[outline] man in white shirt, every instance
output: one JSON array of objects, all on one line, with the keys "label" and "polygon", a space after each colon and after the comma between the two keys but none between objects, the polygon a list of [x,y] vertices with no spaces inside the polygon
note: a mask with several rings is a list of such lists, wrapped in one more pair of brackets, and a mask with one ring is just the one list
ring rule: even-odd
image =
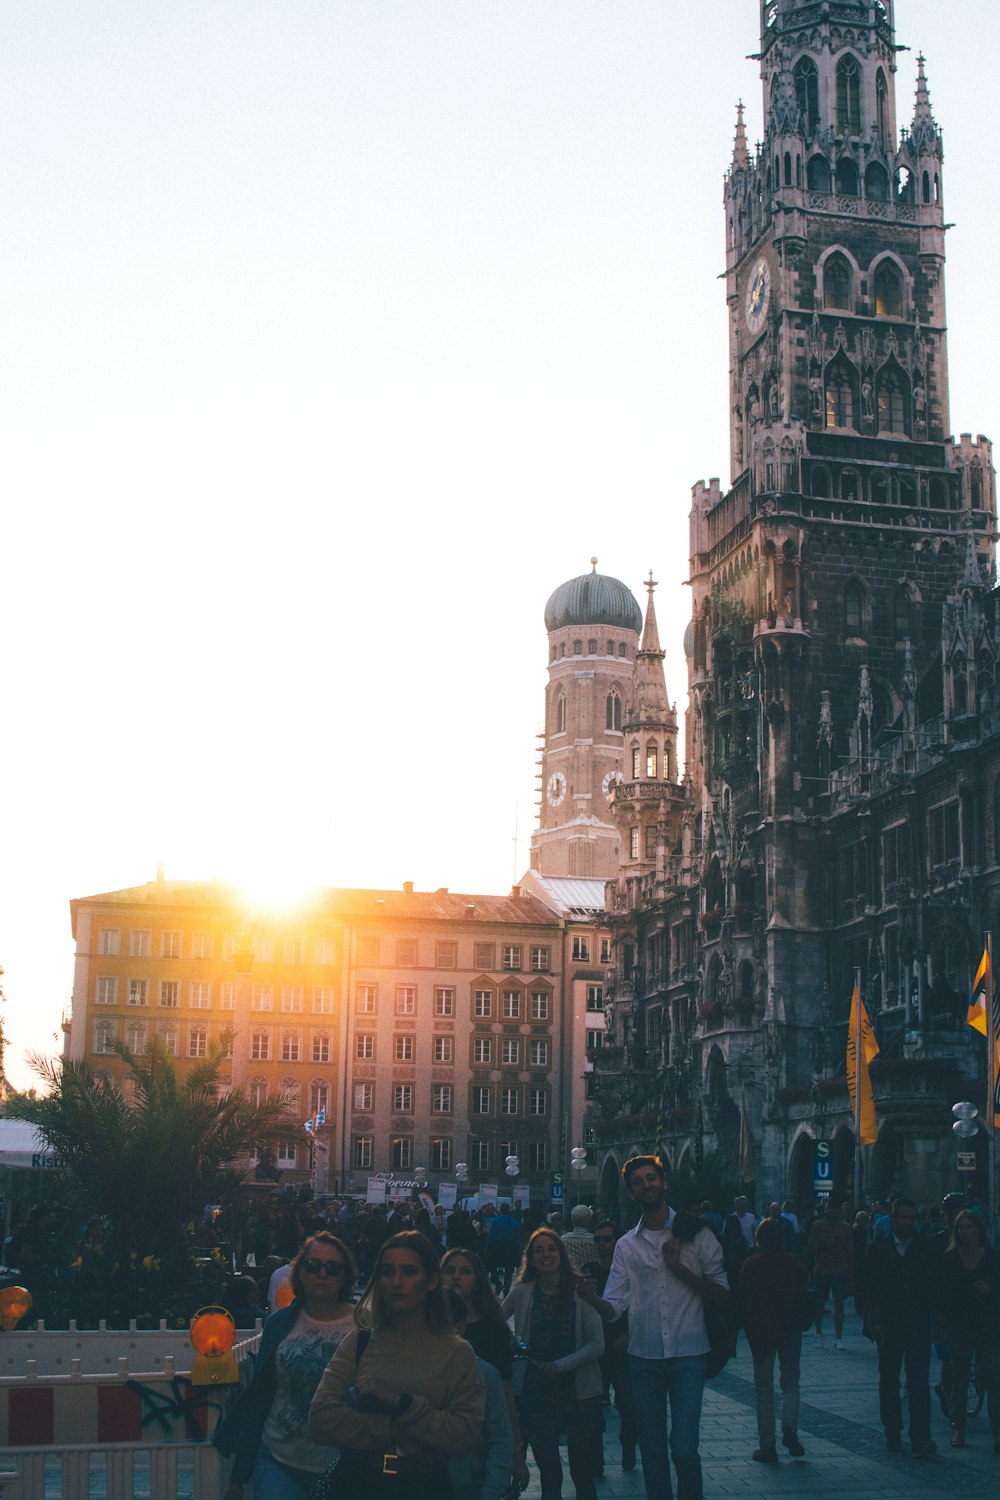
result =
[{"label": "man in white shirt", "polygon": [[669,1399],[671,1420],[669,1449],[678,1475],[677,1500],[702,1500],[702,1474],[698,1450],[700,1417],[705,1376],[705,1357],[710,1347],[702,1308],[704,1299],[722,1305],[729,1295],[720,1241],[708,1227],[699,1228],[690,1240],[678,1238],[671,1229],[676,1216],[666,1202],[666,1173],[656,1156],[636,1156],[626,1162],[622,1172],[625,1188],[643,1213],[637,1226],[618,1240],[603,1298],[597,1296],[592,1280],[586,1278],[579,1293],[609,1320],[629,1312],[629,1357],[633,1399],[647,1500],[670,1500],[672,1494],[667,1437],[667,1408]]}]

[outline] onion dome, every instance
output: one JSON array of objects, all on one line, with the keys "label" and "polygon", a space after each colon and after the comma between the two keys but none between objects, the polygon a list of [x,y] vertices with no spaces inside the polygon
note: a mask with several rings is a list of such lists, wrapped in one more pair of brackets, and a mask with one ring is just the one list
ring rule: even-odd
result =
[{"label": "onion dome", "polygon": [[567,581],[556,589],[547,602],[544,613],[546,629],[551,631],[568,626],[592,626],[603,625],[630,630],[638,635],[642,629],[643,620],[640,608],[630,589],[618,579],[596,573],[596,558],[592,558],[592,572]]}]

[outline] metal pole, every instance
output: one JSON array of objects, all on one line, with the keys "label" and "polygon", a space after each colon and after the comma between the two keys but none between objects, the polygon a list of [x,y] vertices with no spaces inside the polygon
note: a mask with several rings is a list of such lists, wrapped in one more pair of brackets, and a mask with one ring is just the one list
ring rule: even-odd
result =
[{"label": "metal pole", "polygon": [[855,1121],[854,1183],[855,1211],[860,1208],[861,1161],[861,1143],[860,1139],[861,1123],[861,1003],[860,976],[860,966],[854,969],[854,993],[857,997],[855,1021],[855,1092],[854,1111]]}]

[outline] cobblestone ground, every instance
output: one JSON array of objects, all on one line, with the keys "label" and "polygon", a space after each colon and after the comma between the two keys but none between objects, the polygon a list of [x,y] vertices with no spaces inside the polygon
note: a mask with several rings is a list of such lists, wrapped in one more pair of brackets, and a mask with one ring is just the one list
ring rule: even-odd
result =
[{"label": "cobblestone ground", "polygon": [[[807,1453],[803,1459],[789,1460],[782,1449],[779,1465],[753,1463],[751,1453],[757,1445],[752,1370],[748,1347],[741,1336],[738,1355],[707,1388],[700,1430],[705,1499],[733,1495],[790,1500],[842,1500],[846,1496],[910,1496],[914,1500],[992,1500],[1000,1496],[1000,1457],[994,1456],[986,1409],[968,1422],[966,1449],[950,1449],[951,1430],[932,1395],[932,1434],[939,1448],[937,1457],[916,1461],[906,1446],[901,1455],[888,1454],[878,1416],[877,1364],[874,1347],[860,1334],[860,1320],[848,1317],[845,1333],[846,1351],[834,1351],[832,1336],[827,1335],[824,1349],[814,1349],[812,1333],[803,1336],[799,1437]],[[617,1413],[606,1408],[605,1477],[597,1482],[600,1500],[624,1500],[645,1495],[640,1468],[630,1475],[621,1472]],[[525,1494],[532,1500],[541,1495],[537,1472],[532,1465],[532,1482]],[[563,1496],[572,1500],[573,1488],[564,1457]],[[939,1363],[932,1359],[932,1385]]]}]

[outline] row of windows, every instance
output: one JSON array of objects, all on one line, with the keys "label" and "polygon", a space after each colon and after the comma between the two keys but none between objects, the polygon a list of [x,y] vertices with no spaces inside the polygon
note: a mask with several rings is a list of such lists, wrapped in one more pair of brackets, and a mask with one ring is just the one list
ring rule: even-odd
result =
[{"label": "row of windows", "polygon": [[[605,655],[627,658],[627,646],[624,641],[617,644],[613,640],[607,639]],[[550,662],[554,661],[559,657],[566,657],[566,643],[561,643],[558,648],[554,643],[550,647]],[[587,642],[586,654],[592,656],[601,654],[598,639],[591,638]],[[579,656],[584,655],[584,642],[580,639],[572,641],[572,655]]]},{"label": "row of windows", "polygon": [[644,776],[648,779],[658,779],[658,765],[663,779],[669,779],[669,755],[665,752],[661,755],[655,742],[648,742],[644,751],[640,745],[634,744],[631,749],[632,779],[637,780]]},{"label": "row of windows", "polygon": [[[497,993],[491,989],[475,989],[472,993],[470,1003],[471,1014],[477,1019],[490,1019],[496,1013],[506,1019],[529,1019],[533,1021],[549,1021],[551,1012],[551,995],[547,992],[535,992],[528,995],[518,989],[506,989],[501,992],[498,1008]],[[453,1018],[457,1015],[456,989],[450,986],[435,986],[433,993],[433,1014],[440,1018]],[[402,985],[394,987],[394,1009],[396,1015],[416,1016],[418,1012],[418,986]],[[358,986],[356,997],[356,1011],[360,1014],[372,1015],[378,1013],[379,997],[379,985],[362,984]]]},{"label": "row of windows", "polygon": [[[496,1058],[501,1066],[520,1067],[524,1058],[531,1068],[548,1068],[550,1056],[550,1044],[548,1039],[526,1039],[519,1037],[496,1038],[489,1036],[472,1038],[472,1060],[474,1064],[491,1066]],[[393,1037],[393,1057],[396,1062],[414,1062],[416,1058],[416,1034],[404,1033]],[[435,1036],[432,1040],[434,1063],[454,1063],[454,1039],[449,1036]],[[358,1033],[355,1038],[355,1055],[358,1060],[373,1061],[376,1056],[376,1036],[369,1033]]]},{"label": "row of windows", "polygon": [[[284,1032],[275,1037],[269,1032],[251,1032],[249,1054],[251,1060],[268,1061],[273,1058],[286,1062],[330,1063],[332,1054],[332,1043],[329,1033],[314,1033],[305,1039],[299,1032]],[[190,1058],[201,1058],[207,1056],[210,1032],[207,1026],[191,1025],[185,1029],[184,1055]],[[94,1052],[110,1053],[119,1034],[118,1024],[113,1018],[99,1018],[94,1025]],[[145,1052],[151,1029],[146,1021],[126,1021],[124,1028],[124,1042],[135,1053]],[[175,1023],[156,1023],[155,1031],[173,1056],[180,1055],[180,1027]],[[225,1041],[224,1054],[229,1057],[233,1056],[233,1041],[230,1035]]]},{"label": "row of windows", "polygon": [[[156,948],[161,959],[180,959],[184,957],[184,933],[179,930],[161,930],[156,935]],[[154,950],[154,934],[152,929],[133,929],[127,932],[127,956],[134,958],[151,958]],[[125,956],[122,928],[101,927],[98,932],[98,955],[108,957]],[[188,957],[196,960],[213,959],[215,955],[215,935],[208,933],[192,933],[188,935]],[[281,962],[302,965],[306,960],[306,942],[301,937],[288,937],[281,942]],[[277,942],[274,937],[257,935],[252,941],[252,951],[256,962],[276,962]],[[335,961],[335,944],[328,940],[319,940],[312,944],[312,962],[318,965],[332,965]],[[221,958],[231,960],[236,954],[240,940],[234,934],[227,934],[221,942]]]},{"label": "row of windows", "polygon": [[[823,266],[823,307],[829,310],[854,311],[856,296],[855,273],[851,264],[843,254],[838,252],[829,256]],[[904,282],[901,272],[892,260],[885,258],[878,263],[873,280],[875,315],[901,317],[904,310]]]},{"label": "row of windows", "polygon": [[[953,491],[944,475],[918,476],[911,472],[893,472],[843,469],[834,477],[826,466],[814,463],[810,467],[808,493],[817,498],[837,498],[853,502],[868,502],[878,505],[895,505],[909,509],[926,504],[935,509],[953,509]],[[973,503],[980,504],[982,497],[982,474],[973,470]]]},{"label": "row of windows", "polygon": [[[478,1115],[487,1115],[495,1112],[503,1116],[520,1116],[526,1104],[528,1114],[536,1119],[548,1116],[548,1092],[546,1088],[532,1087],[524,1090],[518,1085],[498,1085],[494,1094],[492,1084],[472,1087],[470,1099],[471,1113]],[[430,1093],[430,1110],[432,1114],[453,1113],[455,1106],[455,1086],[450,1083],[432,1083]],[[415,1107],[415,1085],[408,1082],[393,1082],[391,1086],[391,1108],[394,1113],[411,1113]],[[356,1112],[370,1112],[374,1109],[375,1085],[370,1082],[361,1082],[354,1085],[354,1108]]]},{"label": "row of windows", "polygon": [[[860,62],[849,53],[836,66],[835,85],[837,135],[861,135],[861,95],[863,74]],[[810,57],[801,57],[793,69],[793,78],[797,101],[806,135],[810,137],[816,133],[820,123],[819,74],[815,63]],[[876,73],[876,127],[878,143],[886,150],[890,149],[888,98],[888,82],[881,66]]]},{"label": "row of windows", "polygon": [[[926,822],[928,864],[931,871],[942,870],[959,862],[961,855],[959,804],[957,798],[929,809]],[[883,831],[881,838],[883,895],[888,897],[892,887],[909,873],[911,866],[911,831],[909,823],[901,822]],[[840,900],[851,903],[865,898],[868,888],[866,845],[860,841],[841,850],[839,860]]]},{"label": "row of windows", "polygon": [[[477,1172],[490,1171],[495,1160],[500,1167],[508,1156],[524,1157],[523,1170],[529,1173],[548,1171],[548,1144],[545,1140],[528,1142],[526,1154],[519,1150],[517,1140],[494,1142],[487,1140],[475,1140],[469,1143],[469,1165]],[[392,1170],[410,1170],[415,1166],[414,1137],[393,1135],[389,1140],[389,1163]],[[432,1137],[429,1143],[429,1170],[450,1172],[454,1164],[454,1143],[451,1137]],[[374,1136],[356,1134],[352,1139],[351,1165],[357,1170],[372,1170],[374,1163]]]},{"label": "row of windows", "polygon": [[[147,1007],[154,995],[160,1008],[177,1009],[185,1001],[191,1009],[211,1010],[215,999],[221,1011],[233,1011],[235,1004],[236,982],[189,981],[186,985],[177,979],[159,979],[156,983],[145,977],[122,978],[116,975],[99,975],[95,981],[95,1003],[101,1005],[115,1005],[123,1002],[132,1007]],[[277,996],[282,1014],[303,1014],[306,1007],[306,991],[304,986],[281,986]],[[309,1008],[312,1014],[333,1014],[335,992],[332,987],[315,986],[309,991]],[[270,985],[254,985],[251,989],[251,1009],[256,1012],[272,1012],[275,1008],[275,987]]]}]

